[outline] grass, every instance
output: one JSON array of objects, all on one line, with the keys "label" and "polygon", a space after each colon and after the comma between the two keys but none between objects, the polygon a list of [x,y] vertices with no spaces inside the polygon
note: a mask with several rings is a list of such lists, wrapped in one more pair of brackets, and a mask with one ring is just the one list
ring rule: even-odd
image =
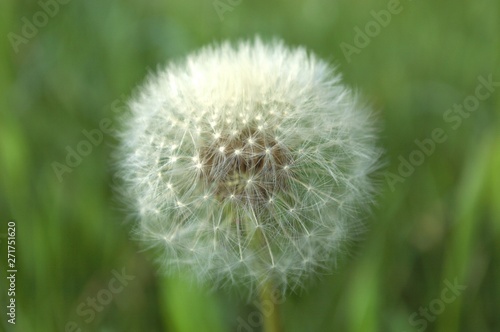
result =
[{"label": "grass", "polygon": [[[388,1],[288,1],[243,1],[219,17],[211,1],[68,1],[16,52],[7,37],[10,32],[21,34],[24,16],[30,21],[41,8],[37,2],[7,0],[0,3],[0,35],[4,36],[0,49],[0,234],[6,234],[9,219],[17,222],[16,281],[17,331],[71,331],[71,322],[85,331],[233,331],[257,309],[222,291],[208,294],[183,278],[166,278],[159,275],[149,253],[142,253],[129,236],[130,224],[110,189],[114,179],[109,160],[116,140],[107,134],[80,163],[57,179],[52,162],[66,163],[67,147],[75,149],[85,137],[82,131],[97,129],[103,119],[110,119],[113,126],[121,104],[150,70],[212,41],[260,35],[267,39],[278,35],[291,45],[304,45],[337,65],[349,85],[359,90],[377,111],[382,125],[381,142],[386,151],[387,171],[398,175],[399,155],[407,159],[417,147],[415,141],[430,138],[435,128],[441,128],[447,137],[414,171],[391,189],[383,174],[377,208],[367,221],[368,230],[332,275],[324,275],[302,294],[289,294],[281,309],[286,331],[496,331],[500,325],[497,309],[500,302],[500,136],[499,123],[500,93],[497,89],[457,125],[443,118],[446,111],[475,93],[479,76],[500,81],[499,2],[494,0],[464,1],[401,1],[401,12],[391,16],[391,22],[347,61],[339,44],[354,43],[356,25],[362,29],[373,19],[369,11],[388,9]],[[124,270],[134,278],[107,304],[92,314],[82,314],[87,297],[103,296],[115,272]],[[441,310],[436,300],[454,279],[466,288]],[[7,303],[5,267],[2,263],[0,304],[4,310]],[[434,314],[428,320],[419,310],[430,305]],[[6,257],[6,238],[0,244],[3,264]],[[2,325],[6,331],[13,331],[2,312]]]}]

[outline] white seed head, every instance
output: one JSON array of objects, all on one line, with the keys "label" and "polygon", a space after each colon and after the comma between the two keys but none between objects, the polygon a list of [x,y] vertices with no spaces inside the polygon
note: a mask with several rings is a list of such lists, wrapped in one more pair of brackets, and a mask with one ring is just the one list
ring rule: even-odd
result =
[{"label": "white seed head", "polygon": [[149,78],[129,104],[131,110],[125,120],[119,155],[120,174],[124,192],[137,216],[137,234],[163,253],[160,260],[165,270],[170,273],[178,268],[188,270],[201,281],[217,285],[228,284],[244,284],[253,290],[257,284],[270,281],[283,289],[299,287],[306,277],[332,267],[343,244],[357,235],[360,224],[359,211],[370,202],[373,191],[370,175],[377,165],[379,151],[374,144],[375,138],[369,110],[357,101],[356,96],[340,82],[340,78],[327,63],[301,48],[290,49],[279,42],[266,44],[257,39],[232,45],[227,43],[202,49],[179,64],[169,66]]}]

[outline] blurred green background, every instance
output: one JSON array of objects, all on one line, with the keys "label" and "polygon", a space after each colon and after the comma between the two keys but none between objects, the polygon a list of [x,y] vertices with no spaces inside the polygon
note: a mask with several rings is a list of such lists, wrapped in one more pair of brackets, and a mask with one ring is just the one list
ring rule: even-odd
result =
[{"label": "blurred green background", "polygon": [[[112,191],[113,175],[110,156],[117,141],[109,134],[59,180],[53,168],[54,161],[64,165],[68,147],[74,150],[86,138],[82,131],[98,129],[103,118],[114,124],[127,97],[151,70],[213,41],[260,35],[265,39],[281,36],[290,45],[303,45],[338,66],[348,85],[359,90],[378,113],[387,166],[379,177],[381,190],[373,214],[367,218],[367,231],[332,275],[322,276],[304,292],[288,295],[281,309],[286,331],[500,331],[500,161],[500,84],[471,112],[445,119],[446,110],[474,95],[482,77],[500,81],[500,2],[496,0],[460,1],[402,0],[390,23],[371,31],[368,44],[346,57],[340,45],[355,45],[358,26],[362,31],[378,11],[392,8],[388,1],[251,0],[193,1],[67,0],[47,9],[55,14],[44,21],[43,6],[35,1],[4,0],[0,1],[0,106],[0,165],[1,329],[12,331],[238,331],[261,331],[256,326],[257,308],[224,291],[207,293],[184,277],[168,278],[159,275],[150,253],[143,253],[129,235],[130,223]],[[6,322],[6,232],[9,219],[17,221],[17,329]],[[408,176],[396,183],[388,182],[387,174],[399,175],[400,156],[406,160],[419,148],[414,141],[431,138],[434,128],[442,128],[448,137]],[[129,276],[118,292],[110,283],[119,273]],[[98,296],[106,304],[91,310],[86,298]],[[448,282],[466,286],[466,290],[451,292]],[[30,31],[26,22],[37,23],[36,32]]]}]

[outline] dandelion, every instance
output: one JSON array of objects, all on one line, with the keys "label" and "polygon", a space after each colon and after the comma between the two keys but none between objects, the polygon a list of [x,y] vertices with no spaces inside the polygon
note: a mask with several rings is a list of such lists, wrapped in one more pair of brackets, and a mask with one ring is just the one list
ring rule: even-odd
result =
[{"label": "dandelion", "polygon": [[159,260],[167,273],[179,270],[187,270],[200,281],[218,286],[235,284],[247,286],[250,291],[269,283],[282,290],[293,289],[317,273],[332,268],[344,244],[357,236],[361,223],[361,212],[371,200],[374,191],[370,175],[376,167],[379,151],[374,144],[375,136],[369,110],[357,100],[356,95],[340,83],[341,78],[328,64],[302,48],[289,48],[279,41],[265,43],[258,39],[234,44],[225,43],[205,48],[187,57],[186,61],[170,65],[149,78],[129,104],[130,110],[121,133],[120,170],[124,191],[138,220],[136,232],[149,246],[157,248],[162,254]]}]

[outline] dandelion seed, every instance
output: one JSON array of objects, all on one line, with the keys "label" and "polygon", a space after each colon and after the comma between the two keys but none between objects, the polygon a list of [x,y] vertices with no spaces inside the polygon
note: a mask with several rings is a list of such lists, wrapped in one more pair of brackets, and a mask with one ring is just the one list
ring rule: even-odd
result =
[{"label": "dandelion seed", "polygon": [[333,266],[342,245],[356,236],[361,217],[358,212],[372,199],[373,187],[370,175],[376,168],[379,154],[369,110],[358,101],[355,94],[341,84],[340,76],[325,62],[301,48],[290,49],[280,42],[264,43],[257,40],[209,47],[189,56],[185,62],[169,66],[149,78],[132,101],[121,133],[120,170],[124,192],[134,212],[139,212],[136,232],[145,242],[158,243],[162,238],[165,254],[160,263],[169,274],[178,267],[188,270],[200,280],[216,285],[235,284],[247,285],[251,291],[259,284],[269,281],[283,290],[301,286],[305,279]]}]

